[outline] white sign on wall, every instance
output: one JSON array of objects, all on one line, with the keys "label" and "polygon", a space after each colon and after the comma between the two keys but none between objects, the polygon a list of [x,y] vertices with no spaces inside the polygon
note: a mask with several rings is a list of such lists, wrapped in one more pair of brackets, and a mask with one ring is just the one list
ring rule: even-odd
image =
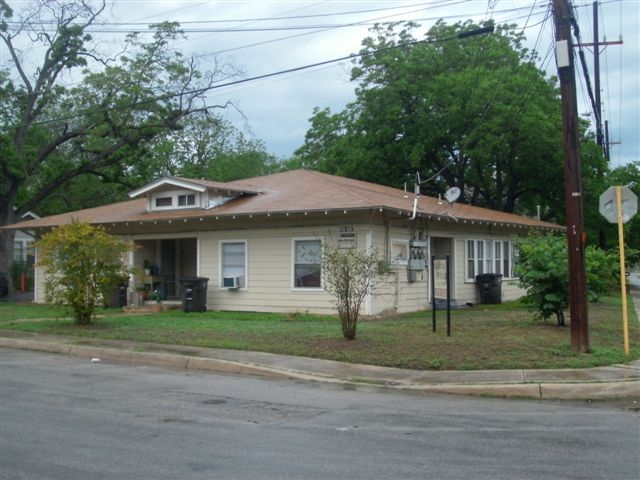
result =
[{"label": "white sign on wall", "polygon": [[357,243],[357,238],[355,230],[353,226],[342,226],[339,228],[338,243],[338,248],[355,248]]}]

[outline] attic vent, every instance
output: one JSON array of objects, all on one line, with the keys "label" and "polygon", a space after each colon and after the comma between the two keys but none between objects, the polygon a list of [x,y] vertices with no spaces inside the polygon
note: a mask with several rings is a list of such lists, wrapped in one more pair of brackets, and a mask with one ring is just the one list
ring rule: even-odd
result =
[{"label": "attic vent", "polygon": [[155,206],[158,207],[168,207],[172,206],[172,197],[157,197],[155,200]]}]

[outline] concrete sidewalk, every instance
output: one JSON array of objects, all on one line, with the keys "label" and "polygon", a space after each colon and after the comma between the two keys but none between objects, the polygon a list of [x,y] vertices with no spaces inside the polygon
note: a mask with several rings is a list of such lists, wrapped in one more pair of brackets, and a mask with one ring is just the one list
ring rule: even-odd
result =
[{"label": "concrete sidewalk", "polygon": [[[155,344],[34,334],[6,330],[0,332],[0,347],[69,354],[102,361],[120,362],[135,365],[150,365],[170,368],[261,376],[267,378],[290,379],[346,384],[376,385],[384,387],[436,393],[553,399],[598,399],[631,398],[640,400],[640,360],[627,364],[587,369],[535,370],[430,371],[422,371],[380,367],[266,353]],[[634,307],[640,320],[640,274],[634,274],[631,280],[630,309]]]},{"label": "concrete sidewalk", "polygon": [[554,399],[591,399],[640,398],[640,360],[629,364],[587,369],[533,370],[435,371],[422,371],[380,367],[266,353],[117,341],[34,334],[2,330],[0,334],[0,347],[68,354],[83,357],[89,361],[112,362],[234,374],[245,374],[278,379],[293,379],[345,384],[375,385],[391,388],[437,393]]}]

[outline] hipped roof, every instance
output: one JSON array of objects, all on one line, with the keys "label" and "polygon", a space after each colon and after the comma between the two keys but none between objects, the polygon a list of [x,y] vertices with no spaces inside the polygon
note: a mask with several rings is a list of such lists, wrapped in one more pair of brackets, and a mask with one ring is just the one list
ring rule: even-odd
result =
[{"label": "hipped roof", "polygon": [[[45,217],[17,223],[7,228],[32,229],[47,228],[70,223],[74,220],[94,224],[117,224],[135,222],[153,222],[194,218],[251,216],[323,212],[321,213],[348,212],[360,210],[378,210],[409,217],[413,216],[414,194],[405,195],[403,190],[304,169],[279,173],[229,182],[214,182],[167,176],[131,193],[140,195],[161,187],[174,179],[182,185],[192,184],[219,191],[226,190],[248,194],[213,208],[176,209],[157,212],[146,211],[147,201],[144,197],[93,208]],[[443,219],[533,228],[559,230],[565,228],[558,225],[522,216],[459,203],[450,204],[444,200],[423,195],[417,198],[416,217],[423,219]]]}]

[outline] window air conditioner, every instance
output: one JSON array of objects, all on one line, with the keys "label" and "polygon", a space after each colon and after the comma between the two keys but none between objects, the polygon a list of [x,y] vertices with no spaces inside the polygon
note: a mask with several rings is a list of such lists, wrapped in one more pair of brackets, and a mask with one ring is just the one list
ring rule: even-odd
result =
[{"label": "window air conditioner", "polygon": [[237,276],[223,276],[223,282],[222,284],[223,288],[227,288],[234,289],[240,288],[241,280],[241,276],[235,275]]}]

